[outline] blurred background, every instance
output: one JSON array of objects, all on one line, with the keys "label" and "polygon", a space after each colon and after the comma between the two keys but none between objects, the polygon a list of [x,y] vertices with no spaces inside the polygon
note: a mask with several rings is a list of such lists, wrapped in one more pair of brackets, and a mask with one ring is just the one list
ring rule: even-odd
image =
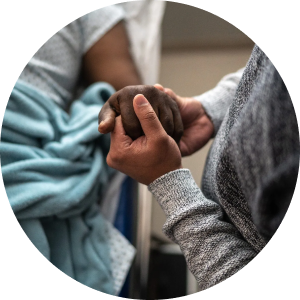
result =
[{"label": "blurred background", "polygon": [[[245,66],[253,48],[254,44],[249,38],[231,24],[212,14],[197,8],[173,2],[167,2],[162,27],[162,51],[159,81],[163,86],[171,88],[178,94],[182,96],[196,96],[214,87],[223,76]],[[162,232],[162,227],[165,221],[165,216],[157,202],[153,199],[152,204],[150,240],[150,259],[147,290],[147,299],[162,299],[178,297],[198,292],[196,280],[188,271],[184,259],[178,246],[168,239]],[[196,182],[200,187],[202,173],[210,143],[199,152],[183,160],[183,166],[191,170]]]}]

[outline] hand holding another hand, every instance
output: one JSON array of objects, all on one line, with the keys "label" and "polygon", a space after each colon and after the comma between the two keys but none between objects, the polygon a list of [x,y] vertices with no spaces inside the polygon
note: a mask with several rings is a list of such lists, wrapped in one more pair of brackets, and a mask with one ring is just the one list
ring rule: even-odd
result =
[{"label": "hand holding another hand", "polygon": [[133,98],[133,105],[134,111],[145,135],[143,135],[134,140],[126,134],[122,121],[123,115],[116,118],[114,128],[111,134],[111,143],[110,150],[107,157],[107,162],[109,166],[122,172],[128,175],[139,182],[148,185],[156,179],[165,174],[171,171],[181,168],[181,154],[177,144],[166,132],[158,118],[156,113],[146,98],[143,95],[139,94]]},{"label": "hand holding another hand", "polygon": [[181,97],[175,94],[171,89],[165,88],[158,84],[154,86],[159,90],[163,91],[176,101],[180,112],[184,129],[183,134],[180,141],[179,146],[182,156],[187,156],[192,154],[199,150],[212,138],[214,131],[214,126],[212,122],[206,113],[201,103],[197,100],[193,98]]},{"label": "hand holding another hand", "polygon": [[170,97],[167,93],[161,91],[153,86],[147,85],[139,85],[135,86],[128,86],[120,90],[111,96],[104,105],[101,110],[98,118],[99,124],[98,131],[104,134],[114,131],[115,118],[120,115],[122,116],[122,122],[124,129],[128,136],[134,140],[143,135],[143,130],[133,108],[133,98],[139,94],[143,94],[148,100],[166,132],[169,136],[170,135],[178,144],[183,132],[183,126],[179,110],[176,101]]}]

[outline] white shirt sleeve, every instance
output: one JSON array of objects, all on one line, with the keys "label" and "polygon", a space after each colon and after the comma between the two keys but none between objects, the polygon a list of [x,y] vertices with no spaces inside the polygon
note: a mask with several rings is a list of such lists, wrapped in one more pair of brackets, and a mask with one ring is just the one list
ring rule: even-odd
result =
[{"label": "white shirt sleeve", "polygon": [[152,85],[158,82],[159,69],[160,63],[161,41],[161,25],[164,13],[166,2],[164,1],[150,0],[144,1],[131,1],[118,4],[125,10],[125,24],[129,40],[131,45],[130,48],[133,59],[141,77],[143,85],[144,84]]}]

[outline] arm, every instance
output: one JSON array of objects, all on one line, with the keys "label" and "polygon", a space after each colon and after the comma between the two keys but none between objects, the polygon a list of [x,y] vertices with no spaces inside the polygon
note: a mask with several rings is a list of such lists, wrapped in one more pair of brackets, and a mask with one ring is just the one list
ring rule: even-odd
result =
[{"label": "arm", "polygon": [[220,82],[216,86],[216,87],[212,89],[201,95],[194,97],[197,100],[202,104],[206,113],[212,121],[214,126],[214,136],[218,132],[219,128],[226,113],[226,112],[233,100],[239,83],[241,79],[244,69],[241,69],[236,72],[229,74],[222,78]]},{"label": "arm", "polygon": [[182,169],[180,150],[175,142],[163,129],[151,105],[142,95],[137,95],[133,101],[134,110],[140,122],[145,134],[134,141],[126,134],[122,125],[121,116],[117,117],[114,130],[111,134],[111,145],[107,160],[108,165],[130,176],[141,183],[148,185],[150,190],[156,197],[167,216],[167,221],[164,227],[166,234],[172,239],[179,244],[186,258],[188,266],[197,279],[201,289],[205,289],[226,279],[246,265],[257,253],[241,236],[236,228],[232,225],[223,221],[221,208],[214,202],[205,198],[200,189],[198,188],[188,170]]},{"label": "arm", "polygon": [[[234,97],[237,86],[243,70],[241,70],[235,73],[225,76],[217,86],[216,88],[198,97],[193,98],[181,97],[175,94],[171,89],[165,88],[158,84],[153,87],[169,96],[177,103],[182,122],[178,119],[177,108],[172,109],[173,113],[165,113],[168,119],[165,123],[169,123],[169,119],[173,120],[171,126],[165,126],[164,119],[160,118],[168,134],[175,138],[179,145],[182,156],[187,156],[193,154],[204,146],[213,136],[217,131],[228,108]],[[158,115],[165,103],[172,107],[169,98],[152,92],[151,98],[145,93],[147,87],[130,87],[132,96],[126,97],[127,91],[121,90],[111,97],[103,107],[99,115],[99,132],[104,133],[110,132],[114,129],[115,117],[121,114],[123,115],[122,121],[126,132],[130,137],[134,139],[140,136],[142,132],[138,121],[134,113],[132,103],[133,98],[136,94],[141,93],[147,97]],[[122,102],[126,112],[122,113],[120,107]],[[167,130],[168,127],[175,128],[173,133],[173,129]],[[147,89],[152,89],[149,85]],[[177,122],[177,126],[173,125]]]},{"label": "arm", "polygon": [[167,94],[177,102],[180,112],[184,129],[184,131],[179,145],[182,156],[187,156],[192,154],[201,149],[217,132],[228,109],[234,98],[236,90],[241,78],[243,72],[243,68],[237,72],[226,76],[221,80],[215,88],[201,95],[192,98],[186,97],[182,97],[176,94],[170,89],[157,84],[155,87]]},{"label": "arm", "polygon": [[141,84],[141,80],[130,54],[128,37],[122,21],[121,21],[112,28],[93,45],[85,54],[83,58],[82,68],[84,79],[88,85],[98,81],[104,81],[109,83],[117,90],[118,90],[128,85],[136,85]]},{"label": "arm", "polygon": [[231,224],[224,222],[220,206],[214,202],[206,198],[196,184],[189,170],[185,169],[181,169],[164,175],[149,185],[150,192],[154,195],[161,206],[167,217],[163,230],[167,236],[179,245],[186,259],[189,269],[195,277],[201,290],[208,288],[226,279],[234,274],[242,268],[254,258],[257,253],[241,236],[236,228]]}]

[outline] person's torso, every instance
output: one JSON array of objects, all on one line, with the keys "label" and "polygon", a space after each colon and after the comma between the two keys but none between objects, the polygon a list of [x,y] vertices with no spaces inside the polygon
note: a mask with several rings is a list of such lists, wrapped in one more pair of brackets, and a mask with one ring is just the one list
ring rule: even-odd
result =
[{"label": "person's torso", "polygon": [[[277,171],[280,165],[284,165],[285,161],[291,159],[295,170],[296,165],[293,157],[299,153],[299,142],[296,116],[288,93],[278,73],[268,58],[259,48],[255,47],[237,90],[234,101],[229,108],[211,149],[207,162],[202,182],[204,194],[221,205],[228,221],[232,222],[239,230],[245,239],[258,251],[262,249],[269,237],[268,234],[264,235],[265,225],[260,226],[261,219],[269,214],[268,207],[265,207],[265,211],[261,211],[260,207],[264,207],[267,202],[273,200],[264,195],[267,184],[269,189],[274,189],[274,178],[271,178],[271,174]],[[285,192],[284,199],[285,203],[289,203],[293,189],[293,182],[291,186],[283,186],[280,190]],[[284,178],[290,177],[292,181],[296,179],[295,171],[287,170]],[[288,204],[284,204],[281,210],[286,210]],[[274,229],[265,229],[270,232]],[[278,133],[280,137],[278,142]]]}]

